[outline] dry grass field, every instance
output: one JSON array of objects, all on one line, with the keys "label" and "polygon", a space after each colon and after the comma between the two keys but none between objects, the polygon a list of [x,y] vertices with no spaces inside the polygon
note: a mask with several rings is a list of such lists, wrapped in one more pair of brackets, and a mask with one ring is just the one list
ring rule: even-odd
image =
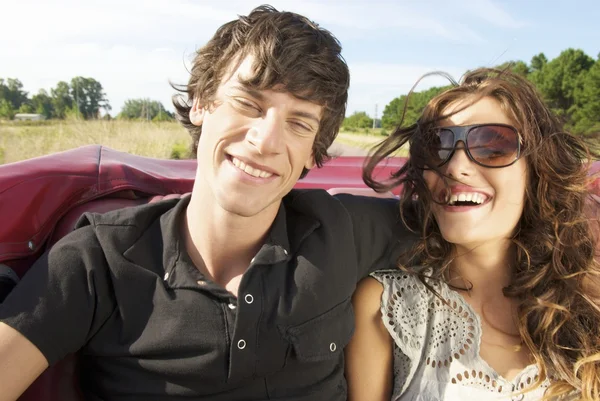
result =
[{"label": "dry grass field", "polygon": [[12,122],[0,123],[0,163],[9,163],[91,144],[99,144],[130,153],[161,158],[169,158],[174,150],[187,148],[190,141],[187,131],[176,123],[165,122],[159,123],[132,121],[52,121],[37,123],[20,123]]},{"label": "dry grass field", "polygon": [[[152,122],[115,120],[109,121],[100,120],[94,121],[71,120],[69,121],[16,122],[0,122],[0,164],[14,162],[91,144],[100,144],[118,150],[140,155],[161,158],[185,157],[190,141],[187,131],[175,122],[166,122],[156,123]],[[385,137],[375,134],[347,133],[339,133],[337,141],[343,144],[364,149],[369,148]]]},{"label": "dry grass field", "polygon": [[382,135],[365,134],[349,132],[340,132],[336,140],[347,145],[365,149],[369,149],[377,143],[385,139]]},{"label": "dry grass field", "polygon": [[[91,144],[100,144],[114,149],[144,156],[160,158],[186,158],[190,142],[190,138],[186,130],[176,122],[155,122],[112,120],[108,121],[102,120],[88,121],[78,120],[56,121],[28,122],[0,121],[0,164],[10,163]],[[336,142],[349,146],[367,150],[385,138],[378,129],[367,132],[340,132]],[[596,152],[600,152],[600,136],[589,137],[590,144]],[[404,157],[407,153],[407,149],[402,149],[395,154]]]}]

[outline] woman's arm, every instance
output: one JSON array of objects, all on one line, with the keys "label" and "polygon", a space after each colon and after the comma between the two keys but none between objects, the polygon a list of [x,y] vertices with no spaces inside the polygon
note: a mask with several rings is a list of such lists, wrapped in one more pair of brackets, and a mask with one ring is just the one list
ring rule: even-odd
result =
[{"label": "woman's arm", "polygon": [[390,401],[393,385],[393,341],[383,323],[380,308],[381,298],[383,291],[382,285],[373,278],[367,277],[358,284],[352,300],[355,314],[356,327],[354,335],[345,350],[345,373],[348,384],[348,401]]}]

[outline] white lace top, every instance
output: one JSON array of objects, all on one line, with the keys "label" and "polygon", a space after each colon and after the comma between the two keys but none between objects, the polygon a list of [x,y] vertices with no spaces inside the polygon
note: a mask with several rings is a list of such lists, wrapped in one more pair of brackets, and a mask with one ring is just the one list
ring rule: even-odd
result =
[{"label": "white lace top", "polygon": [[481,332],[480,318],[463,298],[445,284],[432,280],[427,283],[449,303],[444,303],[423,284],[418,277],[396,270],[377,271],[370,275],[383,284],[384,288],[381,304],[381,310],[385,326],[394,340],[394,386],[392,400],[417,401],[449,400],[454,401],[474,400],[478,401],[497,400],[539,400],[550,383],[546,380],[541,387],[523,394],[518,393],[537,382],[538,369],[536,365],[528,366],[512,380],[506,380],[492,369],[479,355]]}]

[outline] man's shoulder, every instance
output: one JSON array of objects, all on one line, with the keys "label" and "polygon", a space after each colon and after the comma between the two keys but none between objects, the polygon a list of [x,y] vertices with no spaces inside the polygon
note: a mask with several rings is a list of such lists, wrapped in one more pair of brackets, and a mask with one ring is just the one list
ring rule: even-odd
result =
[{"label": "man's shoulder", "polygon": [[291,208],[297,211],[315,216],[328,215],[337,211],[348,214],[353,215],[357,213],[362,214],[369,214],[373,212],[390,211],[397,212],[399,200],[396,198],[389,198],[341,193],[333,195],[322,189],[293,189],[284,199],[285,208]]},{"label": "man's shoulder", "polygon": [[294,189],[283,198],[283,200],[286,210],[292,210],[299,213],[309,215],[314,217],[318,217],[324,214],[333,213],[337,210],[344,210],[343,206],[337,198],[330,194],[326,190],[320,189]]},{"label": "man's shoulder", "polygon": [[284,201],[289,204],[302,203],[312,203],[316,201],[326,203],[336,204],[349,202],[350,203],[362,203],[366,202],[381,203],[398,203],[398,199],[379,196],[371,196],[358,194],[337,192],[334,194],[330,194],[326,189],[308,189],[293,189],[284,197]]},{"label": "man's shoulder", "polygon": [[284,201],[289,203],[299,201],[304,201],[308,199],[321,199],[325,201],[333,199],[332,195],[329,194],[326,190],[322,189],[308,189],[292,189],[288,194],[284,196]]},{"label": "man's shoulder", "polygon": [[74,230],[56,243],[53,247],[53,251],[62,253],[67,249],[79,249],[83,251],[97,247],[105,251],[123,251],[134,243],[156,222],[166,213],[174,208],[186,199],[175,198],[136,206],[132,206],[103,213],[87,212],[82,215],[76,225]]},{"label": "man's shoulder", "polygon": [[146,228],[164,214],[175,207],[180,202],[185,201],[185,198],[175,198],[142,204],[137,206],[131,206],[102,213],[91,212],[87,212],[83,214],[76,225],[76,228],[90,226],[97,228],[102,226],[115,227],[124,227],[142,229]]}]

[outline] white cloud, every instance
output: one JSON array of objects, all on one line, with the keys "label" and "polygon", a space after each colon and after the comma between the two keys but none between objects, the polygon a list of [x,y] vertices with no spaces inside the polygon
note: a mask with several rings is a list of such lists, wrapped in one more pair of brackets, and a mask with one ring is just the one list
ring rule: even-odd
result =
[{"label": "white cloud", "polygon": [[[0,26],[0,77],[16,77],[22,81],[29,92],[35,93],[41,88],[49,89],[61,80],[68,81],[77,75],[93,77],[102,83],[116,115],[127,98],[146,97],[158,100],[170,108],[170,95],[174,92],[168,85],[169,80],[179,83],[187,82],[186,64],[194,50],[206,42],[220,25],[250,11],[258,3],[239,0],[212,2],[184,0],[109,0],[99,1],[57,0],[53,1],[37,0],[3,1],[7,4],[0,5],[3,15],[9,15]],[[441,43],[477,44],[486,40],[471,21],[475,19],[503,29],[516,29],[523,25],[491,0],[454,0],[451,9],[441,0],[419,2],[373,1],[312,1],[272,0],[275,7],[305,14],[333,32],[341,39],[345,48],[356,39],[366,43],[371,36],[380,41],[383,35],[389,39],[391,47],[418,37]],[[349,111],[378,103],[381,111],[385,102],[407,91],[418,77],[436,67],[444,70],[446,66],[416,66],[384,63],[386,55],[382,54],[380,60],[359,60],[351,65],[352,78]]]},{"label": "white cloud", "polygon": [[521,28],[529,24],[526,21],[517,19],[512,16],[495,2],[491,0],[461,0],[463,3],[464,12],[467,14],[480,19],[496,27],[503,28],[510,28],[512,29]]},{"label": "white cloud", "polygon": [[[42,88],[48,90],[59,81],[67,81],[76,76],[92,77],[101,82],[113,108],[113,114],[117,114],[126,99],[131,98],[146,97],[159,100],[166,106],[170,106],[170,96],[174,92],[169,85],[169,79],[176,83],[187,83],[186,58],[173,49],[141,49],[124,45],[110,46],[88,43],[86,44],[67,44],[49,49],[39,49],[33,54],[24,50],[15,54],[23,64],[34,66],[38,73],[30,74],[25,77],[19,64],[9,63],[3,66],[2,73],[8,77],[19,77],[28,91],[33,93]],[[51,60],[51,64],[44,61]]]},{"label": "white cloud", "polygon": [[[381,117],[384,107],[392,100],[400,95],[408,93],[411,89],[424,74],[436,71],[442,71],[451,75],[455,80],[459,80],[461,76],[465,71],[461,68],[439,65],[415,65],[372,63],[351,63],[350,67],[351,77],[351,86],[347,111],[348,115],[356,111],[364,111],[374,118],[375,109],[377,105],[377,116]],[[420,81],[415,90],[420,91],[435,86],[443,86],[449,83],[447,79],[436,75],[427,77]]]},{"label": "white cloud", "polygon": [[[350,65],[351,79],[351,85],[359,84],[374,85],[387,85],[405,87],[409,88],[424,74],[435,71],[443,71],[449,73],[458,79],[464,71],[446,66],[440,65],[416,65],[396,64],[374,63],[355,63]],[[436,85],[445,85],[446,79],[435,77],[428,77],[423,84],[431,86]]]}]

